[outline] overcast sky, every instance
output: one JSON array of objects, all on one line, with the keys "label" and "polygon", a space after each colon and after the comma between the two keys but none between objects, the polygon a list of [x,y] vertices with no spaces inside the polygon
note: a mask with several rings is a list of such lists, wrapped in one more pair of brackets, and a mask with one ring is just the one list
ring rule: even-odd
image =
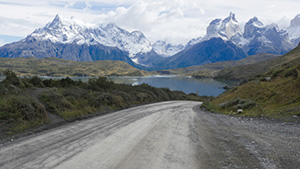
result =
[{"label": "overcast sky", "polygon": [[165,40],[174,44],[184,44],[190,39],[205,35],[206,29],[212,19],[219,18],[223,19],[228,16],[230,12],[234,12],[241,26],[251,18],[257,16],[264,24],[277,23],[283,28],[289,26],[289,21],[300,13],[300,0],[142,0],[138,1],[134,0],[0,0],[0,45],[23,38],[32,32],[37,28],[42,27],[49,22],[58,14],[64,19],[69,19],[72,17],[83,22],[96,24],[115,23],[119,26],[129,31],[138,30],[142,31],[153,44],[157,40]]}]

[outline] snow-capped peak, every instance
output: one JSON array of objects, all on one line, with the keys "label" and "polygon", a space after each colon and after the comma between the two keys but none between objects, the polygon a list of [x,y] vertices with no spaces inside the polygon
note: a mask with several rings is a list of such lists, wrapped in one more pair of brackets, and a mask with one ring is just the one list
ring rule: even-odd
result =
[{"label": "snow-capped peak", "polygon": [[256,16],[254,17],[247,22],[249,24],[251,24],[256,27],[263,27],[264,25],[261,21],[260,22]]},{"label": "snow-capped peak", "polygon": [[236,18],[234,13],[231,12],[228,17],[222,20],[221,19],[217,19],[213,20],[207,28],[207,33],[203,40],[207,40],[212,38],[215,37],[219,37],[226,41],[231,39],[231,38],[236,36],[238,35],[242,35],[242,30],[241,32],[239,24]]},{"label": "snow-capped peak", "polygon": [[141,53],[146,53],[151,51],[152,47],[150,43],[143,34],[142,32],[138,31],[129,32],[119,27],[115,24],[111,23],[106,25],[84,25],[77,22],[73,20],[64,20],[58,15],[56,15],[52,22],[48,23],[45,27],[35,30],[30,36],[37,38],[37,39],[48,40],[55,43],[75,43],[80,45],[85,44],[90,45],[94,45],[101,44],[105,46],[113,47],[117,47],[121,50],[125,51],[129,53],[129,57],[133,58],[136,54]]},{"label": "snow-capped peak", "polygon": [[168,57],[172,56],[181,51],[185,49],[184,45],[178,44],[180,45],[173,45],[169,43],[168,43],[165,41],[160,40],[158,41],[153,44],[153,48],[156,53],[164,57]]},{"label": "snow-capped peak", "polygon": [[257,34],[261,33],[262,29],[264,28],[264,24],[260,21],[259,21],[257,17],[254,17],[248,21],[245,25],[244,30],[244,38],[250,38],[256,35]]},{"label": "snow-capped peak", "polygon": [[57,14],[53,20],[53,21],[46,25],[47,28],[56,28],[62,26],[63,22],[62,24],[62,20],[61,17]]}]

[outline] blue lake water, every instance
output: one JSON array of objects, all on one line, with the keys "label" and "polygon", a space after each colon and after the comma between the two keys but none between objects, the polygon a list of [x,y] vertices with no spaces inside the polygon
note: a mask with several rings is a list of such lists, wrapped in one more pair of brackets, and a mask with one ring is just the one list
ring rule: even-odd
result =
[{"label": "blue lake water", "polygon": [[121,83],[126,84],[137,85],[145,83],[155,87],[164,87],[168,88],[172,90],[180,90],[188,94],[191,93],[196,93],[199,95],[216,96],[224,92],[225,90],[221,87],[227,86],[231,86],[236,84],[236,82],[230,81],[219,81],[212,79],[197,79],[189,77],[183,76],[147,76],[145,77],[110,77],[110,79],[116,83]]},{"label": "blue lake water", "polygon": [[[139,85],[144,83],[155,87],[159,87],[168,88],[171,90],[179,90],[184,92],[188,94],[191,93],[195,93],[199,95],[216,96],[224,92],[225,90],[221,87],[227,86],[231,86],[237,84],[237,82],[229,81],[219,81],[212,79],[197,79],[185,76],[161,76],[157,75],[157,76],[132,77],[109,77],[112,81],[118,84],[122,84]],[[87,80],[91,77],[70,77],[71,79],[76,80],[89,81]],[[57,77],[39,76],[40,78],[45,79],[61,79],[66,77]],[[0,77],[0,82],[3,78],[4,77]]]}]

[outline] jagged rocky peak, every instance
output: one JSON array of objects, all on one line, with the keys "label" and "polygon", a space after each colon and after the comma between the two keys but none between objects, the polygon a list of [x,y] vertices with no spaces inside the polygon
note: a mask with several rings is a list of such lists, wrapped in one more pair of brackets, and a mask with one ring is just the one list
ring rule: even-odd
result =
[{"label": "jagged rocky peak", "polygon": [[207,28],[207,33],[203,40],[208,40],[215,37],[219,37],[226,41],[237,35],[237,34],[242,35],[242,31],[241,30],[238,22],[236,18],[234,13],[230,12],[229,16],[222,20],[221,19],[217,19],[213,20]]},{"label": "jagged rocky peak", "polygon": [[290,25],[292,27],[296,27],[300,26],[300,14],[298,14],[295,18],[291,20]]},{"label": "jagged rocky peak", "polygon": [[242,35],[242,31],[240,30],[240,26],[236,18],[234,13],[231,12],[229,16],[230,17],[225,18],[222,22],[225,26],[224,25],[225,30],[224,31],[228,39],[229,39],[237,34],[238,34]]},{"label": "jagged rocky peak", "polygon": [[63,24],[63,22],[60,16],[57,14],[51,23],[46,26],[48,28],[57,28],[58,26],[62,26]]},{"label": "jagged rocky peak", "polygon": [[229,16],[222,21],[225,22],[230,22],[232,20],[234,22],[238,22],[236,18],[234,13],[230,12]]},{"label": "jagged rocky peak", "polygon": [[213,36],[216,37],[218,36],[218,33],[220,28],[221,22],[223,20],[219,19],[216,19],[212,21],[207,28],[207,33],[205,37],[206,40],[207,38],[207,40],[213,37]]},{"label": "jagged rocky peak", "polygon": [[257,34],[261,33],[262,28],[263,30],[264,24],[260,21],[259,21],[257,17],[254,17],[248,21],[245,25],[244,30],[244,38],[250,38],[256,35]]},{"label": "jagged rocky peak", "polygon": [[260,21],[259,20],[256,16],[252,18],[245,24],[250,25],[252,25],[256,27],[262,27],[265,25]]}]

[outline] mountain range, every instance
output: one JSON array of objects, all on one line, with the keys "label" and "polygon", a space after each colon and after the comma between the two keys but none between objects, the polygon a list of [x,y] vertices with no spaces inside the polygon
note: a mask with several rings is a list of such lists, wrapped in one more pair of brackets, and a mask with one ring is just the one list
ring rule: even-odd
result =
[{"label": "mountain range", "polygon": [[[203,40],[207,40],[215,37],[219,37],[226,41],[230,41],[241,48],[249,55],[253,55],[261,53],[280,54],[285,54],[296,46],[290,41],[287,30],[280,29],[276,24],[265,25],[255,17],[251,18],[244,26],[244,32],[241,31],[239,24],[234,14],[230,13],[228,17],[222,20],[218,19],[213,20],[207,28],[207,33]],[[300,33],[298,36],[300,37]]]},{"label": "mountain range", "polygon": [[251,19],[245,24],[244,31],[242,31],[234,13],[230,13],[230,15],[224,19],[216,19],[211,22],[207,28],[207,32],[205,36],[192,39],[186,45],[174,45],[160,40],[152,45],[142,32],[138,31],[129,32],[113,24],[101,25],[90,25],[79,23],[73,20],[62,20],[60,16],[56,15],[52,22],[49,22],[45,27],[37,29],[25,38],[19,41],[0,47],[0,57],[14,58],[19,57],[34,57],[39,58],[54,57],[68,60],[81,61],[114,60],[124,61],[137,68],[149,70],[157,70],[192,66],[223,61],[236,60],[244,58],[248,55],[254,55],[259,53],[282,54],[286,53],[295,47],[300,41],[300,15],[297,15],[291,22],[290,27],[285,30],[281,29],[275,24],[265,25],[255,17]]}]

